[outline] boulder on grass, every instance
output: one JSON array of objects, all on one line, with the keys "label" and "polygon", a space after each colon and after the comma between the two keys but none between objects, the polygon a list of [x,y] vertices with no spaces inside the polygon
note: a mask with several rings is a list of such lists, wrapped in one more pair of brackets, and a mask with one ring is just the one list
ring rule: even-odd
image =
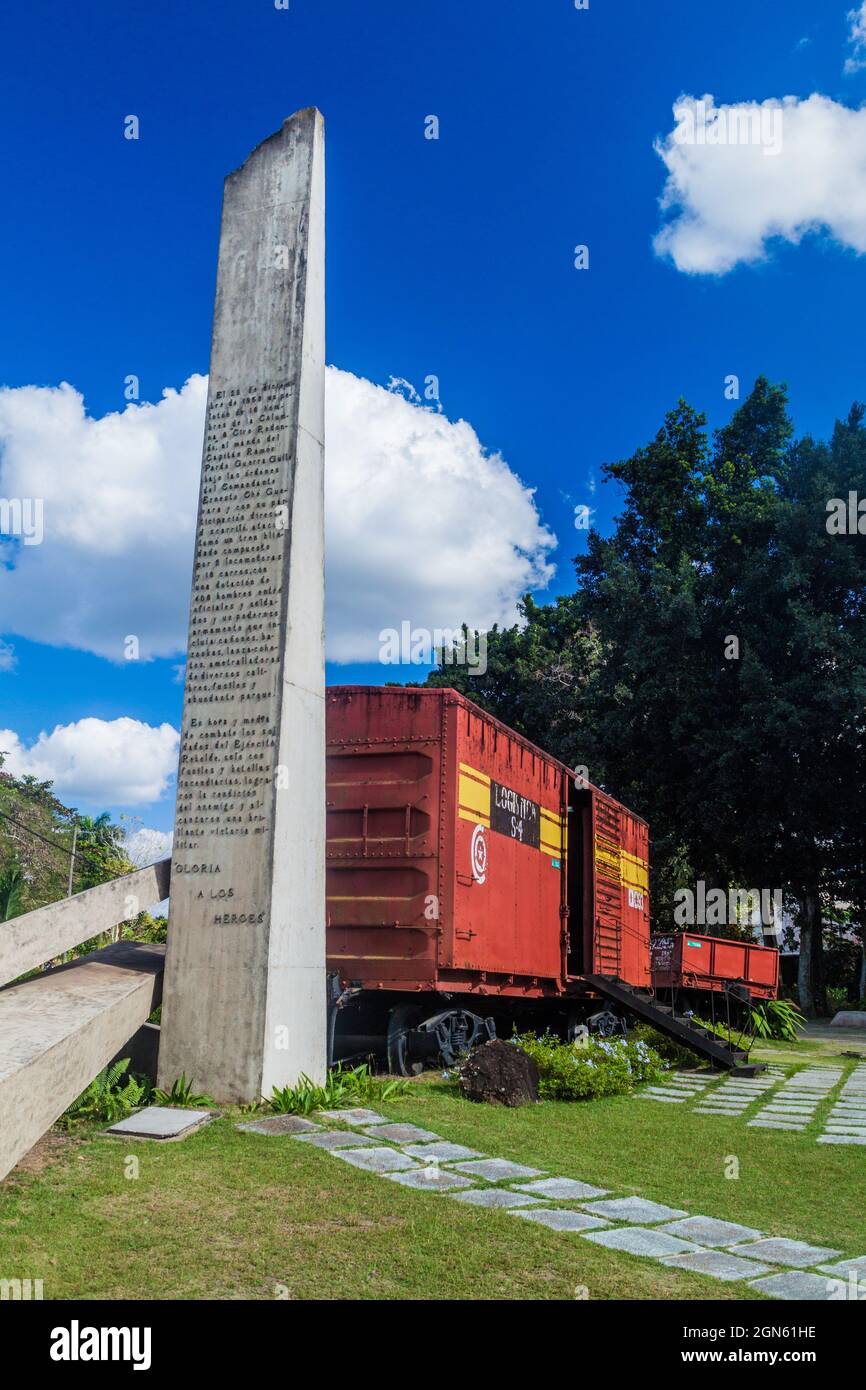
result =
[{"label": "boulder on grass", "polygon": [[539,1102],[539,1073],[535,1061],[516,1044],[494,1039],[484,1044],[473,1052],[461,1068],[460,1084],[463,1094],[470,1100],[514,1107]]}]

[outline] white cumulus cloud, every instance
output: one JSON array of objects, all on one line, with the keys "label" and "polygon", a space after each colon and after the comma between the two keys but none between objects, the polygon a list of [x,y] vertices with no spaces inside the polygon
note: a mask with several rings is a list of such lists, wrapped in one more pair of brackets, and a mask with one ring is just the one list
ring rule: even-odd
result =
[{"label": "white cumulus cloud", "polygon": [[866,252],[866,109],[852,109],[817,93],[805,99],[786,97],[780,102],[748,103],[716,107],[712,96],[682,96],[674,107],[677,126],[654,146],[668,170],[660,206],[667,219],[653,242],[657,254],[671,259],[678,270],[693,274],[725,274],[736,266],[765,260],[775,239],[797,244],[809,233],[825,235],[860,254]]},{"label": "white cumulus cloud", "polygon": [[[0,543],[0,631],[46,643],[83,649],[117,661],[124,659],[125,638],[135,636],[143,659],[181,654],[185,646],[207,379],[193,375],[180,390],[167,390],[158,404],[134,404],[98,419],[87,415],[83,396],[70,385],[0,389],[0,496],[43,499],[45,536],[41,544]],[[523,590],[545,587],[554,572],[547,557],[556,539],[541,522],[532,493],[498,453],[487,453],[470,424],[457,421],[344,371],[328,368],[326,393],[328,654],[337,661],[376,659],[379,631],[408,618],[415,626],[438,627],[512,621]]]},{"label": "white cumulus cloud", "polygon": [[845,70],[846,74],[852,74],[866,67],[866,0],[856,9],[848,12],[849,30],[849,42],[852,51],[845,63]]},{"label": "white cumulus cloud", "polygon": [[6,771],[16,776],[31,775],[42,781],[52,780],[55,793],[62,799],[104,806],[145,804],[156,801],[165,793],[177,767],[179,734],[168,722],[156,727],[124,716],[110,721],[88,716],[70,724],[56,726],[50,733],[43,731],[28,747],[13,730],[0,729],[0,751],[6,754],[4,765]]},{"label": "white cumulus cloud", "polygon": [[449,421],[445,415],[334,367],[329,370],[326,404],[326,472],[327,624],[329,655],[336,661],[370,660],[378,654],[378,632],[407,620],[417,628],[457,627],[464,620],[477,629],[516,620],[516,600],[528,589],[546,586],[554,571],[546,558],[556,539],[541,523],[533,496],[499,454],[487,454],[470,423]]},{"label": "white cumulus cloud", "polygon": [[124,846],[128,859],[137,868],[142,868],[170,856],[173,839],[172,832],[141,826],[127,835]]}]

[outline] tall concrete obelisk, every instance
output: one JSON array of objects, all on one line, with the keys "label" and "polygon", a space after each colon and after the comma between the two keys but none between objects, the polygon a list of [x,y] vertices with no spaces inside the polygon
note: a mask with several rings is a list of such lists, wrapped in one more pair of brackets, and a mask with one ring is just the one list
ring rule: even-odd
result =
[{"label": "tall concrete obelisk", "polygon": [[325,1071],[325,827],[323,448],[324,432],[324,123],[317,109],[294,114],[225,180],[191,609],[178,785],[159,1075],[163,1088],[184,1072],[197,1088],[226,1103],[254,1100],[304,1073],[321,1082]]}]

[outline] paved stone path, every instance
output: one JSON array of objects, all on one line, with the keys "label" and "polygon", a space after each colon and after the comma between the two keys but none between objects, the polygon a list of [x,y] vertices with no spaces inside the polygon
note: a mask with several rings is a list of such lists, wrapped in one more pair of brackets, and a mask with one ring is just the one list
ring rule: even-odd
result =
[{"label": "paved stone path", "polygon": [[635,1098],[667,1104],[686,1104],[693,1101],[692,1113],[703,1115],[720,1115],[739,1116],[786,1077],[783,1068],[772,1066],[755,1078],[726,1077],[708,1072],[676,1072],[657,1085],[643,1087],[635,1093]]},{"label": "paved stone path", "polygon": [[[567,1177],[555,1176],[507,1159],[486,1156],[413,1125],[394,1122],[376,1112],[362,1109],[321,1112],[313,1120],[253,1123],[239,1124],[237,1128],[272,1137],[282,1135],[399,1185],[434,1193],[467,1205],[495,1210],[569,1236],[730,1282],[742,1282],[771,1298],[786,1300],[866,1299],[866,1255],[840,1260],[841,1251],[765,1234],[757,1229],[681,1210],[635,1195],[620,1195]],[[866,1063],[856,1069],[840,1094],[849,1103],[866,1108]],[[804,1088],[826,1094],[823,1081]],[[749,1089],[745,1105],[751,1104],[755,1094]]]},{"label": "paved stone path", "polygon": [[795,1131],[804,1131],[815,1117],[820,1105],[838,1085],[843,1073],[843,1068],[811,1067],[794,1073],[761,1111],[749,1123],[750,1127]]},{"label": "paved stone path", "polygon": [[832,1109],[824,1122],[824,1131],[818,1138],[818,1144],[851,1145],[866,1146],[866,1063],[859,1063],[841,1089]]},{"label": "paved stone path", "polygon": [[[786,1068],[771,1065],[756,1078],[725,1077],[705,1072],[675,1072],[658,1084],[640,1088],[634,1098],[664,1104],[687,1105],[691,1113],[704,1116],[742,1117],[761,1101],[766,1102],[747,1119],[748,1127],[774,1131],[804,1132],[815,1121],[839,1084],[844,1072],[842,1067],[806,1067],[786,1077]],[[866,1062],[860,1062],[835,1098],[832,1109],[821,1120],[821,1133],[816,1136],[819,1144],[866,1146]]]}]

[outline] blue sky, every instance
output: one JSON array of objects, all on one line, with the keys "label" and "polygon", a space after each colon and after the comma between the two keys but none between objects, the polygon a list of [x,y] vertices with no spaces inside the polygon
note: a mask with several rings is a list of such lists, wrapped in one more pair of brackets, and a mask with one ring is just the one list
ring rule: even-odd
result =
[{"label": "blue sky", "polygon": [[[619,505],[612,484],[592,492],[602,462],[629,454],[655,431],[665,410],[682,394],[721,425],[734,407],[724,396],[725,377],[736,372],[745,391],[758,372],[789,383],[796,426],[822,435],[865,389],[862,332],[866,267],[856,233],[770,242],[763,257],[717,274],[691,274],[653,250],[666,169],[652,143],[673,129],[672,105],[680,94],[713,94],[718,105],[821,93],[834,105],[857,110],[866,98],[866,68],[846,72],[851,0],[769,0],[713,5],[592,2],[585,12],[568,0],[440,0],[434,5],[388,0],[293,0],[285,12],[266,0],[195,0],[127,7],[95,0],[80,8],[33,0],[4,17],[0,123],[6,213],[0,226],[0,388],[74,386],[93,418],[125,410],[124,379],[135,373],[145,402],[207,370],[222,180],[289,112],[318,104],[327,122],[327,361],[377,386],[438,376],[443,415],[467,422],[534,494],[540,519],[558,538],[548,596],[571,587],[571,557],[585,542],[574,526],[574,504],[589,503],[604,530]],[[179,726],[182,694],[176,671],[182,652],[133,663],[39,638],[51,625],[22,619],[1,597],[8,571],[0,571],[2,629],[15,654],[0,673],[0,724],[28,746],[41,732],[89,718]],[[126,581],[147,593],[158,514],[124,562]],[[155,800],[110,803],[164,830],[173,815],[171,787]],[[328,666],[329,682],[393,679],[394,670],[370,662]],[[69,583],[55,578],[45,602],[66,602]],[[57,783],[65,800],[92,809],[76,786]],[[574,270],[573,247],[590,247],[590,270]],[[123,119],[139,116],[140,140],[123,140]],[[425,116],[439,116],[440,139],[424,140]]]}]

